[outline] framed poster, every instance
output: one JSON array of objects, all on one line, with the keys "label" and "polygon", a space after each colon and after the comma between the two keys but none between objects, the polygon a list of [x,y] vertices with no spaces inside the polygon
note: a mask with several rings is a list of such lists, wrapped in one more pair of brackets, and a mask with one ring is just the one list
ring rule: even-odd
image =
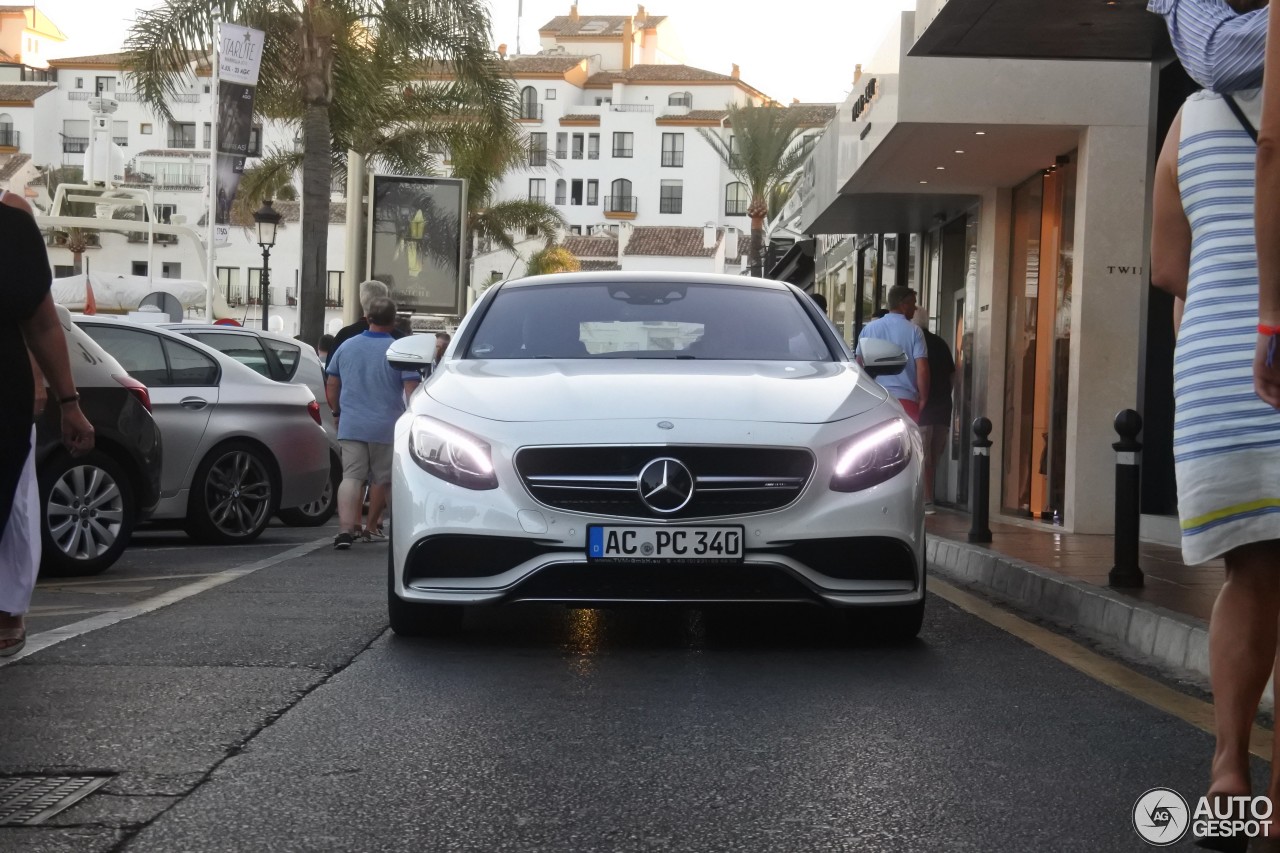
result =
[{"label": "framed poster", "polygon": [[387,284],[401,313],[460,316],[466,308],[464,288],[466,185],[463,179],[385,175],[371,176],[370,188],[371,210],[368,218],[367,277]]}]

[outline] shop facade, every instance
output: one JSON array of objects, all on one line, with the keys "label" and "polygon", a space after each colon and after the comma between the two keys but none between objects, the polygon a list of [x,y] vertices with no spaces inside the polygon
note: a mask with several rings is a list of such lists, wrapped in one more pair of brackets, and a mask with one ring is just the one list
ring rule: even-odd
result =
[{"label": "shop facade", "polygon": [[[1103,59],[945,55],[922,55],[921,45],[943,52],[954,48],[930,30],[950,24],[944,4],[922,1],[916,13],[908,12],[864,71],[805,169],[799,226],[822,241],[822,235],[891,235],[892,273],[872,278],[874,296],[868,305],[866,276],[856,257],[838,274],[823,276],[820,258],[814,288],[827,288],[834,319],[852,343],[859,327],[855,313],[868,317],[891,282],[915,286],[929,328],[949,342],[957,366],[950,440],[938,473],[939,498],[959,507],[969,503],[972,419],[984,415],[993,422],[990,510],[994,516],[1058,525],[1072,532],[1110,532],[1114,513],[1114,417],[1121,409],[1144,409],[1143,369],[1149,357],[1147,252],[1161,62],[1155,56]],[[878,237],[881,268],[889,236]],[[1134,18],[1149,36],[1151,20]]]}]

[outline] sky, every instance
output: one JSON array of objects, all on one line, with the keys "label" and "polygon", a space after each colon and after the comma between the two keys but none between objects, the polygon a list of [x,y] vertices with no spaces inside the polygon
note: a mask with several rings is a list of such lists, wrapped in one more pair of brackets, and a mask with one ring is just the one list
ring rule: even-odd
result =
[{"label": "sky", "polygon": [[[850,91],[856,63],[868,63],[901,11],[915,8],[915,0],[789,0],[785,3],[727,5],[717,0],[649,0],[643,4],[650,14],[668,16],[677,27],[688,64],[727,75],[735,62],[740,66],[742,80],[781,102],[842,102]],[[147,0],[32,0],[70,39],[53,55],[84,55],[119,51],[137,10],[157,5]],[[537,29],[557,15],[568,15],[571,0],[487,0],[493,16],[495,44],[506,43],[513,54],[518,40],[523,53],[536,53],[539,48]],[[635,14],[635,0],[579,0],[580,15]]]}]

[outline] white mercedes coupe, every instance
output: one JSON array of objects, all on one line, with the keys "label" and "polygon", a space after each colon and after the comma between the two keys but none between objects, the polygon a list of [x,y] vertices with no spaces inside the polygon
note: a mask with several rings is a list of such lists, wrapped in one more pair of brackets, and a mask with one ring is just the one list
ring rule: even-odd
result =
[{"label": "white mercedes coupe", "polygon": [[[925,598],[923,490],[919,431],[872,376],[900,371],[907,359],[899,348],[869,341],[862,367],[809,296],[785,283],[734,276],[617,272],[549,275],[494,284],[475,305],[396,427],[388,585],[390,625],[398,635],[446,634],[461,627],[465,608],[526,601],[608,606],[624,602],[682,603],[801,602],[846,609],[854,632],[889,639],[914,638],[921,628]],[[435,337],[421,334],[394,343],[387,359],[400,369],[431,366]]]}]

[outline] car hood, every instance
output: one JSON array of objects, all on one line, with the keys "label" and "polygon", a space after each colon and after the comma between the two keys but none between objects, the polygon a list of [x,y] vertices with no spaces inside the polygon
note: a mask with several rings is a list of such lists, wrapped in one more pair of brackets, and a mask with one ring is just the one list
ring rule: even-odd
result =
[{"label": "car hood", "polygon": [[430,398],[446,406],[489,420],[518,422],[633,419],[650,417],[792,423],[825,423],[853,417],[873,408],[885,400],[885,392],[852,364],[840,363],[655,360],[465,360],[443,361],[423,390]]}]

